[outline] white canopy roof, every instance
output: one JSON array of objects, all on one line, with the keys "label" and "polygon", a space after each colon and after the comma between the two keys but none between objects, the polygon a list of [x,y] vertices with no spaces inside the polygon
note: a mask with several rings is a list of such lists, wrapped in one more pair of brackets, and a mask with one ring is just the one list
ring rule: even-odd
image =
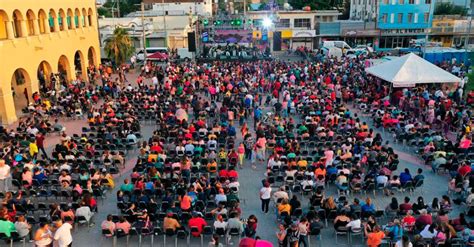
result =
[{"label": "white canopy roof", "polygon": [[393,83],[393,87],[412,87],[417,84],[430,83],[453,83],[460,82],[461,79],[444,70],[424,59],[412,53],[400,57],[365,69],[366,72],[387,81]]}]

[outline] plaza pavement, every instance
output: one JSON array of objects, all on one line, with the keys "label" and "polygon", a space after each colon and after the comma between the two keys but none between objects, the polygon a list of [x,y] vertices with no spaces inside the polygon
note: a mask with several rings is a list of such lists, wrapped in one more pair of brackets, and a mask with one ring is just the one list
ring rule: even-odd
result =
[{"label": "plaza pavement", "polygon": [[[239,170],[240,193],[242,213],[242,218],[246,218],[252,214],[256,215],[258,222],[257,235],[272,242],[277,246],[276,241],[277,222],[276,217],[272,210],[267,214],[263,214],[260,209],[260,201],[258,197],[261,181],[264,177],[265,167],[260,163],[254,171],[248,161],[242,170]],[[103,200],[98,199],[98,213],[94,216],[95,226],[91,227],[80,226],[73,231],[73,246],[112,246],[112,240],[101,237],[100,223],[106,218],[107,214],[120,214],[116,206],[116,199],[115,194],[125,178],[129,177],[136,160],[132,150],[132,155],[127,156],[126,168],[116,179],[116,186],[114,190],[107,193],[107,198]],[[395,174],[399,173],[405,168],[409,168],[413,174],[417,168],[423,168],[425,177],[425,184],[423,190],[423,196],[427,204],[431,202],[433,197],[440,197],[447,193],[448,178],[444,175],[434,175],[429,167],[423,165],[420,159],[413,153],[409,147],[404,147],[399,144],[394,144],[390,135],[385,133],[378,129],[376,132],[380,132],[385,140],[390,140],[391,145],[400,158],[400,164]],[[61,119],[61,123],[66,127],[69,135],[81,133],[81,129],[86,126],[86,120],[67,120]],[[334,231],[331,224],[322,231],[322,246],[335,245]],[[376,198],[369,194],[373,200],[377,209],[384,209],[391,199],[377,192]],[[60,138],[53,134],[46,137],[46,143],[49,153],[58,142]],[[142,124],[141,132],[146,141],[155,129],[154,125]],[[132,236],[129,242],[129,246],[138,246],[138,236]],[[163,236],[154,238],[154,246],[163,246]],[[359,237],[355,237],[353,243],[349,246],[365,246]],[[142,246],[151,246],[150,236],[142,238]],[[327,190],[326,195],[334,195],[336,191],[334,185],[330,185]],[[303,197],[298,194],[304,209],[308,204],[308,196]],[[457,216],[462,208],[455,206],[449,217]],[[130,82],[134,82],[137,75],[133,73],[126,75]],[[339,246],[347,245],[346,238],[339,236]],[[395,195],[400,203],[407,194],[397,193]],[[200,241],[192,238],[190,246],[200,246]],[[117,246],[126,246],[125,238],[117,240]],[[418,190],[414,195],[410,195],[412,203],[421,194]],[[174,246],[174,239],[168,239],[167,246]],[[177,246],[186,246],[186,241],[179,241]],[[239,131],[236,143],[240,143],[242,139]],[[233,239],[233,246],[238,246],[238,239]],[[317,246],[314,237],[311,242],[311,246]],[[210,238],[205,238],[204,243],[206,247]],[[370,119],[360,117],[365,121],[371,123]],[[358,198],[365,198],[365,195],[357,194]],[[350,195],[350,202],[354,196]],[[18,242],[15,246],[22,246]],[[252,129],[253,124],[248,124]],[[148,78],[147,83],[151,83]]]}]

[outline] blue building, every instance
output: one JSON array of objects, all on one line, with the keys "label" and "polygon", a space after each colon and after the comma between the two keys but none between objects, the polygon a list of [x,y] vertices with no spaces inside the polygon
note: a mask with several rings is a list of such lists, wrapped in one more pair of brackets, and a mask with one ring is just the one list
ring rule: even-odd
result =
[{"label": "blue building", "polygon": [[378,0],[378,11],[377,26],[381,33],[378,42],[375,42],[375,46],[380,50],[391,49],[399,47],[406,48],[410,46],[410,40],[424,38],[432,24],[433,14],[436,0]]}]

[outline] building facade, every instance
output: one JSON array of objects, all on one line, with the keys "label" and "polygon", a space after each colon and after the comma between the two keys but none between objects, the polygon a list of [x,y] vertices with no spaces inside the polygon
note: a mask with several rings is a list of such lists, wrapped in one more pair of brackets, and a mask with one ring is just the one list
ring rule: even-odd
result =
[{"label": "building facade", "polygon": [[431,26],[435,3],[436,0],[380,0],[378,3],[378,8],[377,27],[381,32],[381,36],[375,46],[381,49],[391,49],[401,47],[410,47],[410,40],[415,39],[424,38]]},{"label": "building facade", "polygon": [[9,124],[17,120],[17,112],[27,105],[24,93],[26,88],[30,102],[31,95],[45,85],[40,85],[40,76],[44,84],[49,84],[50,73],[61,74],[70,81],[78,76],[87,79],[87,67],[91,65],[99,65],[100,61],[99,35],[97,29],[96,0],[84,0],[80,1],[72,0],[24,0],[20,3],[16,0],[2,0],[0,7],[0,60],[1,71],[0,76],[0,112],[2,124]]},{"label": "building facade", "polygon": [[[337,10],[313,11],[291,10],[293,11],[278,11],[274,13],[270,11],[247,11],[247,21],[251,21],[252,24],[249,28],[253,29],[255,34],[255,32],[261,32],[264,28],[262,24],[263,20],[267,18],[271,18],[273,22],[271,28],[270,37],[272,32],[281,32],[282,49],[284,50],[289,48],[294,49],[301,46],[304,46],[308,48],[313,49],[317,47],[320,41],[316,31],[319,23],[330,23],[335,22],[340,14]],[[253,35],[258,37],[262,37],[262,35]]]}]

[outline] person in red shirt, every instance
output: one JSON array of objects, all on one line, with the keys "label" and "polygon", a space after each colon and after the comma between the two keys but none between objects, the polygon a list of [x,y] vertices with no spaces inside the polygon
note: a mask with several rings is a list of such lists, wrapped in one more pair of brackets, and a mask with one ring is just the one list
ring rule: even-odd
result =
[{"label": "person in red shirt", "polygon": [[466,163],[465,163],[458,169],[458,173],[462,176],[464,177],[471,172],[472,169],[471,166]]},{"label": "person in red shirt", "polygon": [[414,226],[416,220],[414,216],[413,217],[412,212],[413,211],[409,210],[406,215],[402,220],[402,225],[405,227],[409,227]]},{"label": "person in red shirt", "polygon": [[194,227],[197,228],[197,231],[191,231],[191,234],[195,237],[199,237],[202,232],[204,226],[207,226],[207,222],[201,217],[199,213],[195,212],[194,212],[191,219],[188,221],[188,225],[190,229]]},{"label": "person in red shirt", "polygon": [[231,178],[237,179],[238,177],[238,172],[234,169],[232,168],[228,171],[227,175],[230,179]]},{"label": "person in red shirt", "polygon": [[36,144],[38,148],[42,153],[46,159],[49,159],[47,154],[44,148],[44,144],[45,138],[43,134],[42,133],[38,133],[36,136]]},{"label": "person in red shirt", "polygon": [[228,172],[226,169],[221,169],[219,172],[219,177],[221,178],[225,178],[229,177]]}]

